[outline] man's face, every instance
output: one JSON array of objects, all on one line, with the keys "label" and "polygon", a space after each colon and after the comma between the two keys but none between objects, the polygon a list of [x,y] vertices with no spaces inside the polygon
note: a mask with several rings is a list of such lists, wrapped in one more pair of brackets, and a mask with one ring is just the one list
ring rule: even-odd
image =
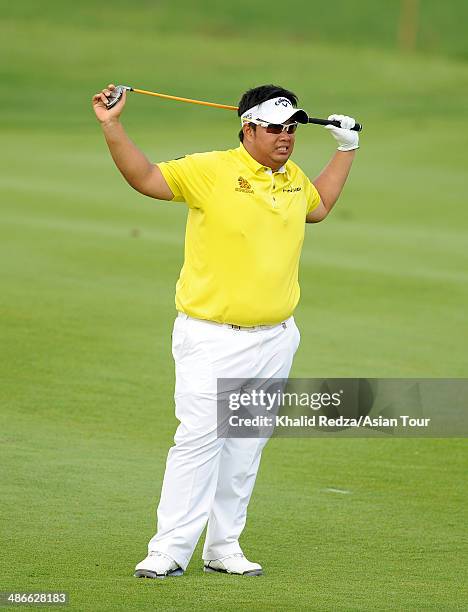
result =
[{"label": "man's face", "polygon": [[[274,171],[276,171],[287,162],[293,151],[295,140],[295,134],[288,134],[285,130],[279,134],[269,133],[266,128],[256,124],[255,131],[251,125],[244,125],[244,139],[243,144],[246,149],[254,159],[265,166],[269,167]],[[294,120],[290,119],[284,123],[287,124],[294,123]]]}]

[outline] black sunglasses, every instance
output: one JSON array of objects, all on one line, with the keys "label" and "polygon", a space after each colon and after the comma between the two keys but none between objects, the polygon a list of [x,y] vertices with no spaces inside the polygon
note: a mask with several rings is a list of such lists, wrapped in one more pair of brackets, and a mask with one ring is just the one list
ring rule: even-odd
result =
[{"label": "black sunglasses", "polygon": [[298,126],[298,122],[293,122],[289,124],[276,124],[259,121],[255,123],[253,123],[261,126],[265,128],[267,133],[275,134],[279,134],[285,131],[289,134],[294,134]]}]

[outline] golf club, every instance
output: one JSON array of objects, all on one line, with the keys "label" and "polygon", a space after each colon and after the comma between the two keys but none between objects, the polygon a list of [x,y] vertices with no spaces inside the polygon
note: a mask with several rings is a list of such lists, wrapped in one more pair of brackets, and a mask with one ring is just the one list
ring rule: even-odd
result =
[{"label": "golf club", "polygon": [[[120,85],[111,92],[107,106],[108,109],[112,108],[120,99],[124,90],[131,91],[136,93],[158,97],[166,99],[190,103],[230,110],[238,110],[238,106],[227,105],[203,101],[154,92],[131,87],[132,86]],[[321,125],[332,125],[336,127],[341,127],[340,121],[309,117],[309,123]],[[362,124],[356,122],[355,126],[351,130],[360,132],[363,128]]]}]

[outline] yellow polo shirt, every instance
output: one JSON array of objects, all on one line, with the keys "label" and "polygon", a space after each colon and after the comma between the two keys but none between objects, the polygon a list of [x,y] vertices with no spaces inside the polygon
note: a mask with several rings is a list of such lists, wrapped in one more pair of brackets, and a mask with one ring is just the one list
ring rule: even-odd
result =
[{"label": "yellow polo shirt", "polygon": [[237,149],[194,154],[158,165],[174,196],[173,201],[185,201],[189,208],[185,241],[185,260],[176,288],[176,309],[192,317],[245,326],[277,323],[289,318],[299,301],[298,266],[304,236],[306,215],[319,205],[320,197],[316,189],[299,167],[290,160],[276,173],[254,160],[242,145]]}]

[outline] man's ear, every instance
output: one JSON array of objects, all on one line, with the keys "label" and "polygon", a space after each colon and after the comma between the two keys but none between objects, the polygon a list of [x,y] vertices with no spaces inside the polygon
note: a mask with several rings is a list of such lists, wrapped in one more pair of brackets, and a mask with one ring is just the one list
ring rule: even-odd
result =
[{"label": "man's ear", "polygon": [[249,123],[245,123],[242,128],[244,135],[244,140],[252,141],[253,140],[255,135],[255,131],[254,127],[250,124]]}]

